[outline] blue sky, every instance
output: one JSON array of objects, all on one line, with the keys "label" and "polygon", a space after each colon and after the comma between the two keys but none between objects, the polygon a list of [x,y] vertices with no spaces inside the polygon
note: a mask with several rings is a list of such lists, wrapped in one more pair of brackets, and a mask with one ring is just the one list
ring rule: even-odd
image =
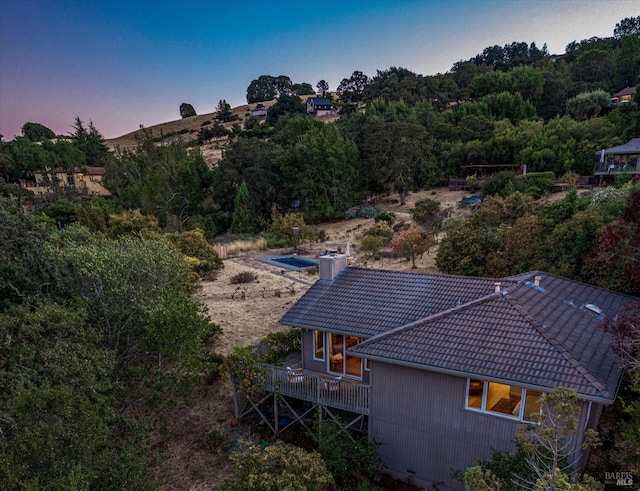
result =
[{"label": "blue sky", "polygon": [[398,65],[427,76],[448,71],[456,61],[469,59],[488,46],[524,41],[542,46],[546,42],[551,53],[562,53],[569,42],[594,36],[611,37],[616,23],[626,17],[640,15],[637,0],[392,0],[323,1],[233,0],[221,1],[111,0],[0,0],[0,132],[10,141],[26,121],[42,123],[60,135],[69,133],[76,115],[85,121],[91,120],[107,139],[137,130],[140,124],[148,126],[178,119],[181,102],[191,103],[199,114],[212,113],[221,98],[234,106],[246,103],[246,87],[260,75],[288,75],[295,83],[308,82],[314,87],[321,78],[327,80],[332,90],[356,69],[372,77],[377,71]]}]

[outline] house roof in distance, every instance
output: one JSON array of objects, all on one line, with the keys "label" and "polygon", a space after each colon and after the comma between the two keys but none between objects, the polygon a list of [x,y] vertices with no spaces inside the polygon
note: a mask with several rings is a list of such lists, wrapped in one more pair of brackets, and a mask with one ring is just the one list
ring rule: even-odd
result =
[{"label": "house roof in distance", "polygon": [[613,97],[621,97],[627,95],[632,95],[636,93],[636,87],[626,87],[613,95]]},{"label": "house roof in distance", "polygon": [[310,97],[306,100],[308,101],[312,101],[314,105],[324,105],[329,106],[331,105],[331,101],[327,98],[315,97]]},{"label": "house roof in distance", "polygon": [[603,149],[604,155],[612,155],[631,154],[640,153],[640,138],[633,138],[628,142],[622,145],[612,147],[605,149]]}]

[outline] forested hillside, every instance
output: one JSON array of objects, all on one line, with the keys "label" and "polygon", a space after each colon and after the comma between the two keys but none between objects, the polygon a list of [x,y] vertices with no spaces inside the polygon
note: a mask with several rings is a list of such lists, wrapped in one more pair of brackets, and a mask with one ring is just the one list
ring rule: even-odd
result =
[{"label": "forested hillside", "polygon": [[[247,106],[233,111],[223,98],[215,112],[203,119],[183,106],[184,117],[166,133],[150,127],[136,133],[136,146],[110,149],[97,128],[77,117],[71,134],[56,136],[40,123],[26,122],[21,137],[0,144],[0,395],[0,486],[4,489],[152,489],[157,485],[149,477],[154,460],[148,453],[148,433],[162,426],[164,411],[189,398],[191,389],[205,378],[216,379],[221,360],[212,343],[220,329],[191,294],[201,278],[213,279],[222,262],[210,244],[259,236],[274,248],[323,239],[323,231],[308,225],[360,216],[377,217],[358,247],[374,261],[384,252],[412,259],[431,248],[440,236],[437,264],[442,272],[500,277],[540,269],[640,297],[640,182],[622,174],[608,187],[577,195],[578,176],[590,176],[602,150],[640,136],[639,95],[626,105],[612,106],[610,97],[619,90],[640,84],[640,19],[623,19],[609,38],[593,38],[569,44],[562,56],[523,42],[485,48],[473,59],[456,61],[449,72],[427,77],[396,66],[369,76],[355,69],[332,92],[324,80],[316,85],[323,96],[330,97],[340,119],[330,122],[308,115],[302,101],[312,85],[265,75],[247,84]],[[483,204],[455,218],[429,198],[417,202],[409,225],[373,206],[382,195],[403,204],[407,194],[446,184],[449,177],[461,178],[484,198]],[[630,370],[623,391],[630,397],[613,414],[623,424],[608,430],[605,452],[593,466],[638,463],[638,372]],[[104,183],[111,196],[96,197],[81,192],[56,179],[54,169],[69,171],[88,167],[105,168]],[[36,171],[44,171],[51,192],[36,196],[28,190]],[[572,189],[564,199],[542,204],[557,179]],[[632,321],[627,332],[629,355],[637,361],[640,330]],[[213,144],[223,148],[221,158],[209,159],[202,149]],[[267,109],[264,117],[249,114],[261,103]]]}]

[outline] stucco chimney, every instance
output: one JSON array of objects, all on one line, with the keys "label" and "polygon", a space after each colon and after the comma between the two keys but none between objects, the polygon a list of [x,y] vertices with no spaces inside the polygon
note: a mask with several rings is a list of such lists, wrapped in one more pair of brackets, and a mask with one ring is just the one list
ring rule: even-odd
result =
[{"label": "stucco chimney", "polygon": [[495,282],[495,293],[499,293],[501,290],[501,282]]},{"label": "stucco chimney", "polygon": [[320,280],[333,281],[337,275],[347,267],[347,257],[343,254],[330,254],[319,257],[319,274]]},{"label": "stucco chimney", "polygon": [[541,276],[535,276],[534,281],[534,285],[535,287],[539,287],[540,286]]}]

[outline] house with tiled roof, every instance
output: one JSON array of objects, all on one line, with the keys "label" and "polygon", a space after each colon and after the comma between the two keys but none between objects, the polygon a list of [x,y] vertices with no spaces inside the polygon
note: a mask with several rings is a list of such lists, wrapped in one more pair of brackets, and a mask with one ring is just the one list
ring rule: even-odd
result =
[{"label": "house with tiled roof", "polygon": [[306,110],[307,114],[312,114],[318,116],[330,115],[334,113],[334,110],[331,103],[331,99],[320,97],[309,97],[306,101]]},{"label": "house with tiled roof", "polygon": [[[609,335],[600,329],[604,318],[612,317],[634,298],[539,271],[500,279],[392,271],[347,267],[347,257],[338,254],[319,258],[320,278],[281,319],[282,324],[302,329],[302,351],[299,367],[271,368],[265,387],[283,400],[290,396],[307,404],[305,413],[288,404],[294,422],[302,422],[313,406],[332,416],[339,412],[349,428],[359,427],[382,444],[379,450],[388,470],[397,477],[408,479],[421,486],[439,482],[439,489],[464,489],[452,476],[452,470],[463,470],[491,457],[492,450],[513,451],[518,425],[527,422],[538,409],[539,396],[561,386],[577,390],[579,409],[579,433],[572,444],[579,471],[588,456],[581,446],[586,429],[595,428],[602,410],[615,400],[624,367],[611,350]],[[279,431],[277,420],[272,429]]]}]

